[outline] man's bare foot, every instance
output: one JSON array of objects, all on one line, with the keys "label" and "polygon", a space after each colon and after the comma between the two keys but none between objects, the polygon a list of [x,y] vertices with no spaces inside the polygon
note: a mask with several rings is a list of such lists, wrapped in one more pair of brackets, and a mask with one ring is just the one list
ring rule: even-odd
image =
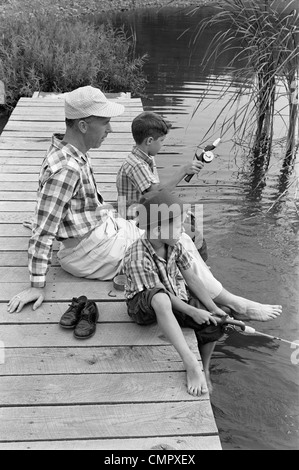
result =
[{"label": "man's bare foot", "polygon": [[236,296],[234,301],[234,305],[231,306],[235,312],[233,316],[241,320],[266,321],[272,320],[278,317],[282,312],[282,305],[272,305],[262,304],[245,299],[241,297]]},{"label": "man's bare foot", "polygon": [[187,385],[188,393],[193,396],[197,396],[198,397],[204,394],[208,393],[208,389],[205,375],[201,369],[201,367],[199,363],[196,364],[198,365],[192,365],[186,369],[187,375]]}]

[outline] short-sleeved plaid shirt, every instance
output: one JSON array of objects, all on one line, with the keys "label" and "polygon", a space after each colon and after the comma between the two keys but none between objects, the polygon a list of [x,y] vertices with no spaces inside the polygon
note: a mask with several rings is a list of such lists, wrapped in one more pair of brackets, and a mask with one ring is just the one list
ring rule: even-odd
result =
[{"label": "short-sleeved plaid shirt", "polygon": [[181,299],[188,301],[189,297],[187,291],[185,282],[179,270],[186,270],[192,267],[192,258],[179,241],[174,247],[168,247],[167,256],[167,261],[157,255],[149,240],[142,238],[133,243],[126,253],[124,260],[124,270],[127,277],[126,294],[126,299],[131,299],[137,294],[147,289],[153,289],[158,283],[162,283],[167,290]]},{"label": "short-sleeved plaid shirt", "polygon": [[46,282],[46,274],[51,262],[53,242],[55,238],[59,240],[82,237],[102,223],[102,217],[107,213],[103,209],[103,199],[97,191],[95,180],[88,155],[84,155],[71,145],[62,141],[63,136],[53,135],[52,143],[43,162],[39,177],[39,184],[33,229],[28,248],[30,280],[33,287],[43,287]]},{"label": "short-sleeved plaid shirt", "polygon": [[159,184],[160,182],[154,157],[147,154],[137,147],[134,147],[131,153],[125,161],[118,172],[116,185],[117,183],[118,197],[121,198],[126,198],[126,203],[130,204],[138,202],[143,193],[150,188],[152,184]]}]

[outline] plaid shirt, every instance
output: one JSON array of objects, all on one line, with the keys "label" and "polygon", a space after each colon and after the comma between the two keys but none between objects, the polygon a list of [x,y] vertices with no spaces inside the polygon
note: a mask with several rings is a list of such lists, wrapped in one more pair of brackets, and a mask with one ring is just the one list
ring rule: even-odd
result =
[{"label": "plaid shirt", "polygon": [[160,182],[154,157],[148,155],[137,147],[134,147],[131,153],[125,161],[119,171],[117,177],[117,182],[118,198],[126,198],[126,203],[130,204],[138,202],[143,193],[150,188],[152,184],[159,184]]},{"label": "plaid shirt", "polygon": [[44,287],[46,280],[46,274],[51,263],[53,242],[55,238],[60,241],[65,239],[82,237],[102,223],[102,218],[107,212],[102,208],[103,202],[101,195],[97,192],[95,180],[88,155],[84,155],[73,146],[62,141],[63,136],[53,135],[52,143],[43,162],[39,177],[39,184],[33,229],[28,248],[30,280],[33,287]]},{"label": "plaid shirt", "polygon": [[150,242],[146,238],[142,238],[133,243],[127,251],[124,260],[124,271],[127,277],[126,294],[126,298],[130,299],[140,292],[146,289],[153,289],[158,283],[162,283],[167,290],[178,297],[183,300],[189,300],[185,282],[181,274],[180,270],[186,270],[190,268],[192,264],[192,258],[179,241],[174,247],[168,247],[167,256],[167,261],[158,256]]}]

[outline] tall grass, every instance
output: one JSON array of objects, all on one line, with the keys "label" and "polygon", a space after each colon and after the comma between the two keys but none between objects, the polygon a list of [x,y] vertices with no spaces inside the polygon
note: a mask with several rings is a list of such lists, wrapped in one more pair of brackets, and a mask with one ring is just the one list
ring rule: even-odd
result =
[{"label": "tall grass", "polygon": [[[287,97],[288,106],[286,124],[284,159],[287,165],[292,165],[296,154],[297,142],[296,129],[298,125],[299,44],[299,13],[293,7],[295,1],[283,0],[221,0],[217,5],[216,14],[200,23],[195,37],[194,42],[200,41],[201,34],[205,32],[206,28],[220,26],[219,31],[213,39],[201,65],[204,67],[206,62],[212,60],[217,61],[220,56],[233,55],[233,60],[227,64],[228,71],[238,60],[242,64],[234,74],[232,81],[241,83],[238,89],[232,96],[230,102],[226,103],[215,122],[223,117],[228,108],[235,107],[235,115],[223,119],[223,130],[233,129],[235,138],[240,142],[248,142],[254,158],[267,169],[271,157],[274,135],[273,125],[275,116],[286,114],[286,108],[278,109],[277,104],[282,95]],[[220,99],[227,95],[228,88],[223,89]]]},{"label": "tall grass", "polygon": [[97,27],[86,19],[60,16],[54,11],[37,10],[33,12],[10,16],[0,24],[0,78],[5,84],[7,95],[6,108],[11,109],[21,96],[32,96],[33,91],[57,92],[68,91],[89,84],[100,87],[107,92],[130,91],[134,93],[139,93],[143,90],[146,80],[142,70],[146,57],[134,57],[134,39],[126,36],[123,30],[114,30],[111,25]]}]

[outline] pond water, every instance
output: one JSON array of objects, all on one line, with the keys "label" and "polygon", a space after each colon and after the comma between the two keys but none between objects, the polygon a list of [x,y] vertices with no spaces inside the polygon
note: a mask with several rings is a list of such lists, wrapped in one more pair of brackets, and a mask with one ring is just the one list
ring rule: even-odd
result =
[{"label": "pond water", "polygon": [[[286,183],[294,181],[294,175],[288,181],[281,172],[281,156],[278,151],[273,155],[265,186],[260,184],[254,167],[246,162],[243,156],[233,151],[230,136],[226,135],[218,149],[216,159],[201,172],[199,180],[194,179],[191,185],[180,189],[179,193],[195,203],[204,202],[204,232],[209,248],[209,266],[229,291],[261,302],[282,304],[284,313],[279,319],[266,323],[251,323],[257,330],[289,340],[299,342],[298,236],[299,218],[294,201],[295,183],[286,191]],[[156,159],[163,179],[178,165],[191,158],[221,107],[217,100],[220,85],[227,80],[226,65],[230,58],[226,57],[217,63],[217,69],[201,71],[199,64],[215,31],[210,30],[196,47],[191,46],[199,17],[186,15],[187,10],[165,8],[125,12],[112,18],[115,25],[124,24],[127,29],[135,31],[137,39],[137,54],[150,54],[145,69],[149,82],[143,100],[144,108],[160,113],[174,124],[164,149],[171,156],[161,155]],[[224,449],[278,449],[287,450],[299,448],[299,347],[293,350],[289,345],[257,336],[246,336],[234,331],[218,344],[212,362],[212,378],[214,385],[212,404]],[[219,77],[219,85],[210,90],[204,104],[192,118],[193,112],[207,85],[211,73]],[[210,15],[210,8],[205,8],[199,15]],[[215,133],[208,142],[219,136]],[[212,105],[205,110],[208,101]],[[189,31],[179,39],[180,34]]]}]

